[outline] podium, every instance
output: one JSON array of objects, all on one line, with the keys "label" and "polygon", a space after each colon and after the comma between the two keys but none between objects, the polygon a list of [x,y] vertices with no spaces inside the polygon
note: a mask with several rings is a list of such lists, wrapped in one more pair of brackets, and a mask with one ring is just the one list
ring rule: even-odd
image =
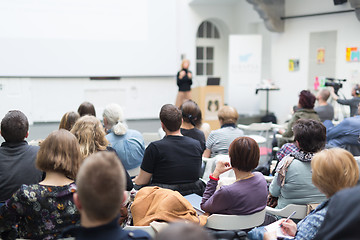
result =
[{"label": "podium", "polygon": [[201,110],[202,114],[203,121],[209,124],[212,130],[218,129],[220,128],[220,124],[218,120],[218,112],[220,108],[224,105],[224,87],[220,86],[203,86],[201,87],[197,87],[192,89],[192,99],[197,103]]}]

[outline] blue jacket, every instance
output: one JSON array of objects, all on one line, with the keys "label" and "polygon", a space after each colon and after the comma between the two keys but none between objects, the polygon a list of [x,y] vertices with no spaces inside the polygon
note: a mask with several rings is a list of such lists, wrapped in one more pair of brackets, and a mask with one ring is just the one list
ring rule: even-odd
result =
[{"label": "blue jacket", "polygon": [[342,147],[346,145],[359,145],[358,140],[360,133],[360,116],[356,116],[354,117],[346,118],[336,126],[332,127],[324,123],[324,124],[327,128],[327,138],[328,144],[337,147]]}]

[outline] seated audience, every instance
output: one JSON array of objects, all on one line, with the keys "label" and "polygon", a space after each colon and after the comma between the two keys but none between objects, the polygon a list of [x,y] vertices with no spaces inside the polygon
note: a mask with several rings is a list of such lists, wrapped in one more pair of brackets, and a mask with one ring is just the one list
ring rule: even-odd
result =
[{"label": "seated audience", "polygon": [[[314,238],[323,222],[328,211],[330,211],[329,202],[331,203],[334,194],[342,189],[355,186],[359,178],[359,169],[353,156],[345,150],[338,148],[331,149],[326,149],[316,154],[311,162],[312,171],[312,180],[314,184],[319,190],[325,194],[328,199],[323,202],[319,205],[307,216],[296,225],[291,219],[284,223],[284,218],[277,223],[282,224],[281,231],[295,239],[314,239]],[[262,239],[261,236],[262,228],[258,228],[249,233],[250,239]],[[265,233],[264,239],[278,239],[271,233]],[[261,233],[257,237],[256,233]],[[343,215],[343,212],[338,215]],[[339,236],[339,239],[344,239]],[[337,223],[344,223],[340,221]]]},{"label": "seated audience", "polygon": [[84,101],[86,102],[84,102],[80,105],[78,109],[78,114],[79,112],[80,117],[87,115],[95,116],[96,118],[96,113],[94,105],[92,103],[88,102]]},{"label": "seated audience", "polygon": [[[258,166],[260,155],[260,150],[256,141],[248,137],[239,137],[232,142],[229,149],[230,163],[218,161],[216,167],[207,184],[202,200],[201,207],[205,212],[222,214],[243,215],[253,214],[262,210],[266,207],[267,196],[268,194],[266,181],[263,175],[258,172],[251,172]],[[215,192],[220,175],[221,174],[232,169],[235,172],[236,180],[233,184],[223,186]]]},{"label": "seated audience", "polygon": [[[344,148],[347,146],[355,146],[359,148],[360,144],[358,140],[360,133],[360,116],[358,115],[357,115],[353,117],[346,118],[341,122],[338,125],[334,126],[333,125],[331,121],[325,121],[324,124],[327,128],[327,144],[334,147],[340,147]],[[358,111],[360,111],[360,106],[359,104]]]},{"label": "seated audience", "polygon": [[203,155],[205,157],[213,157],[219,154],[228,154],[228,150],[230,145],[233,141],[235,139],[244,135],[243,131],[237,128],[236,124],[239,116],[235,108],[229,106],[225,106],[220,109],[218,113],[218,117],[220,124],[221,128],[216,130],[212,131],[206,141],[206,149]]},{"label": "seated audience", "polygon": [[165,229],[161,230],[156,236],[155,240],[209,240],[214,240],[214,238],[202,227],[194,223],[176,222],[177,223],[172,223],[168,225]]},{"label": "seated audience", "polygon": [[74,201],[81,215],[81,226],[71,227],[64,231],[63,236],[72,236],[79,240],[83,240],[101,239],[105,240],[124,239],[151,239],[147,233],[139,230],[130,232],[122,229],[118,223],[120,208],[127,197],[125,192],[126,180],[125,172],[123,166],[118,160],[116,154],[111,152],[98,152],[85,159],[80,169],[76,180],[77,184],[77,193],[74,194]]},{"label": "seated audience", "polygon": [[201,111],[197,104],[193,101],[191,100],[187,100],[181,105],[180,109],[182,112],[183,121],[180,129],[182,135],[190,137],[199,141],[203,150],[205,150],[205,137],[204,133],[198,128],[202,126],[202,118]]},{"label": "seated audience", "polygon": [[360,185],[349,189],[345,189],[335,194],[330,200],[328,205],[328,209],[322,224],[319,229],[314,239],[317,240],[327,240],[350,239],[358,239],[360,235],[360,203]]},{"label": "seated audience", "polygon": [[106,136],[107,140],[110,142],[111,146],[115,149],[118,156],[121,160],[126,170],[130,170],[139,167],[142,161],[145,149],[144,139],[140,132],[128,128],[126,124],[122,109],[118,104],[111,104],[105,107],[103,114],[103,119],[105,128],[108,134]]},{"label": "seated audience", "polygon": [[74,181],[81,161],[81,157],[79,145],[75,136],[66,130],[62,129],[53,132],[42,142],[36,161],[36,166],[47,174],[44,180],[37,184],[23,185],[14,194],[5,204],[0,210],[0,231],[4,232],[12,230],[13,226],[17,225],[18,237],[28,239],[57,239],[62,230],[69,225],[73,225],[79,222],[80,218],[79,214],[73,202],[73,194],[76,189]]},{"label": "seated audience", "polygon": [[22,184],[34,184],[41,181],[43,173],[35,168],[35,161],[39,146],[30,146],[25,139],[28,135],[29,125],[27,117],[22,112],[17,110],[13,110],[8,112],[1,121],[1,134],[5,141],[1,144],[0,151],[0,204],[11,197],[13,193],[17,191]]},{"label": "seated audience", "polygon": [[72,111],[65,113],[62,118],[59,125],[59,129],[65,129],[69,131],[70,131],[75,123],[80,117],[79,113]]},{"label": "seated audience", "polygon": [[[80,149],[83,160],[84,159],[94,153],[101,151],[116,151],[108,145],[109,143],[105,136],[105,131],[99,119],[93,116],[87,115],[78,119],[74,125],[71,131],[75,136],[77,138],[80,145]],[[126,170],[127,182],[127,190],[129,191],[133,188],[133,184],[131,179],[129,175]]]},{"label": "seated audience", "polygon": [[299,119],[293,127],[295,141],[301,150],[299,152],[295,152],[282,159],[278,166],[273,180],[269,187],[269,205],[275,207],[276,203],[272,197],[278,198],[277,204],[276,208],[283,208],[289,204],[298,204],[319,203],[325,200],[325,196],[314,186],[311,180],[311,161],[314,154],[324,148],[326,140],[326,131],[325,127],[321,122],[313,120]]},{"label": "seated audience", "polygon": [[282,134],[283,138],[279,139],[278,144],[279,147],[288,142],[293,142],[293,138],[294,134],[292,129],[295,122],[299,119],[311,119],[315,120],[320,121],[320,119],[318,115],[314,109],[314,105],[316,98],[310,91],[304,90],[299,94],[298,108],[294,113],[292,117],[287,126],[287,130],[280,130],[279,133]]},{"label": "seated audience", "polygon": [[317,113],[322,123],[323,122],[326,120],[328,120],[332,121],[334,117],[334,109],[332,105],[327,102],[328,99],[330,95],[330,91],[327,89],[324,89],[320,90],[316,97],[316,99],[318,102],[319,103],[317,107],[314,108],[314,109]]},{"label": "seated audience", "polygon": [[182,121],[182,113],[178,108],[170,104],[166,104],[161,108],[160,115],[161,125],[166,134],[166,136],[161,140],[150,143],[145,152],[139,175],[135,179],[135,183],[138,185],[152,185],[179,191],[183,195],[194,193],[202,195],[205,188],[205,185],[199,178],[202,160],[202,149],[199,141],[181,135],[180,128]]}]

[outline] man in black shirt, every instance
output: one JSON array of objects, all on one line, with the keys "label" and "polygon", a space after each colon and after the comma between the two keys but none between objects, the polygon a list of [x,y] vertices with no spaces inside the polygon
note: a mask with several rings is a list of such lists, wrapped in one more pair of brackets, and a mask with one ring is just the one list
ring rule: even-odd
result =
[{"label": "man in black shirt", "polygon": [[161,108],[160,115],[161,125],[166,134],[166,136],[161,140],[150,143],[145,152],[139,175],[135,179],[135,183],[138,185],[153,185],[178,191],[183,195],[194,193],[202,195],[205,185],[199,178],[200,171],[202,160],[202,149],[199,141],[193,139],[182,135],[180,132],[180,128],[182,121],[182,113],[178,108],[170,104],[166,104]]},{"label": "man in black shirt", "polygon": [[1,123],[1,134],[5,141],[1,144],[0,151],[0,202],[4,202],[8,199],[19,189],[22,184],[34,184],[40,182],[42,179],[42,172],[35,167],[35,161],[39,146],[30,146],[24,139],[28,137],[28,133],[29,125],[27,117],[20,111],[14,110],[8,112],[2,120]]}]

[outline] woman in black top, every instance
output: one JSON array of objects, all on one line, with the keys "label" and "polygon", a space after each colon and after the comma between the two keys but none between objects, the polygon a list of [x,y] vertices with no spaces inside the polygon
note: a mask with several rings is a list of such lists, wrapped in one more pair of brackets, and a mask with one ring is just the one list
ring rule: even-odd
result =
[{"label": "woman in black top", "polygon": [[176,103],[175,106],[180,107],[184,101],[191,98],[192,75],[191,71],[188,70],[190,62],[187,59],[183,60],[181,65],[181,69],[177,74],[177,84],[179,88],[179,91],[176,99]]}]

